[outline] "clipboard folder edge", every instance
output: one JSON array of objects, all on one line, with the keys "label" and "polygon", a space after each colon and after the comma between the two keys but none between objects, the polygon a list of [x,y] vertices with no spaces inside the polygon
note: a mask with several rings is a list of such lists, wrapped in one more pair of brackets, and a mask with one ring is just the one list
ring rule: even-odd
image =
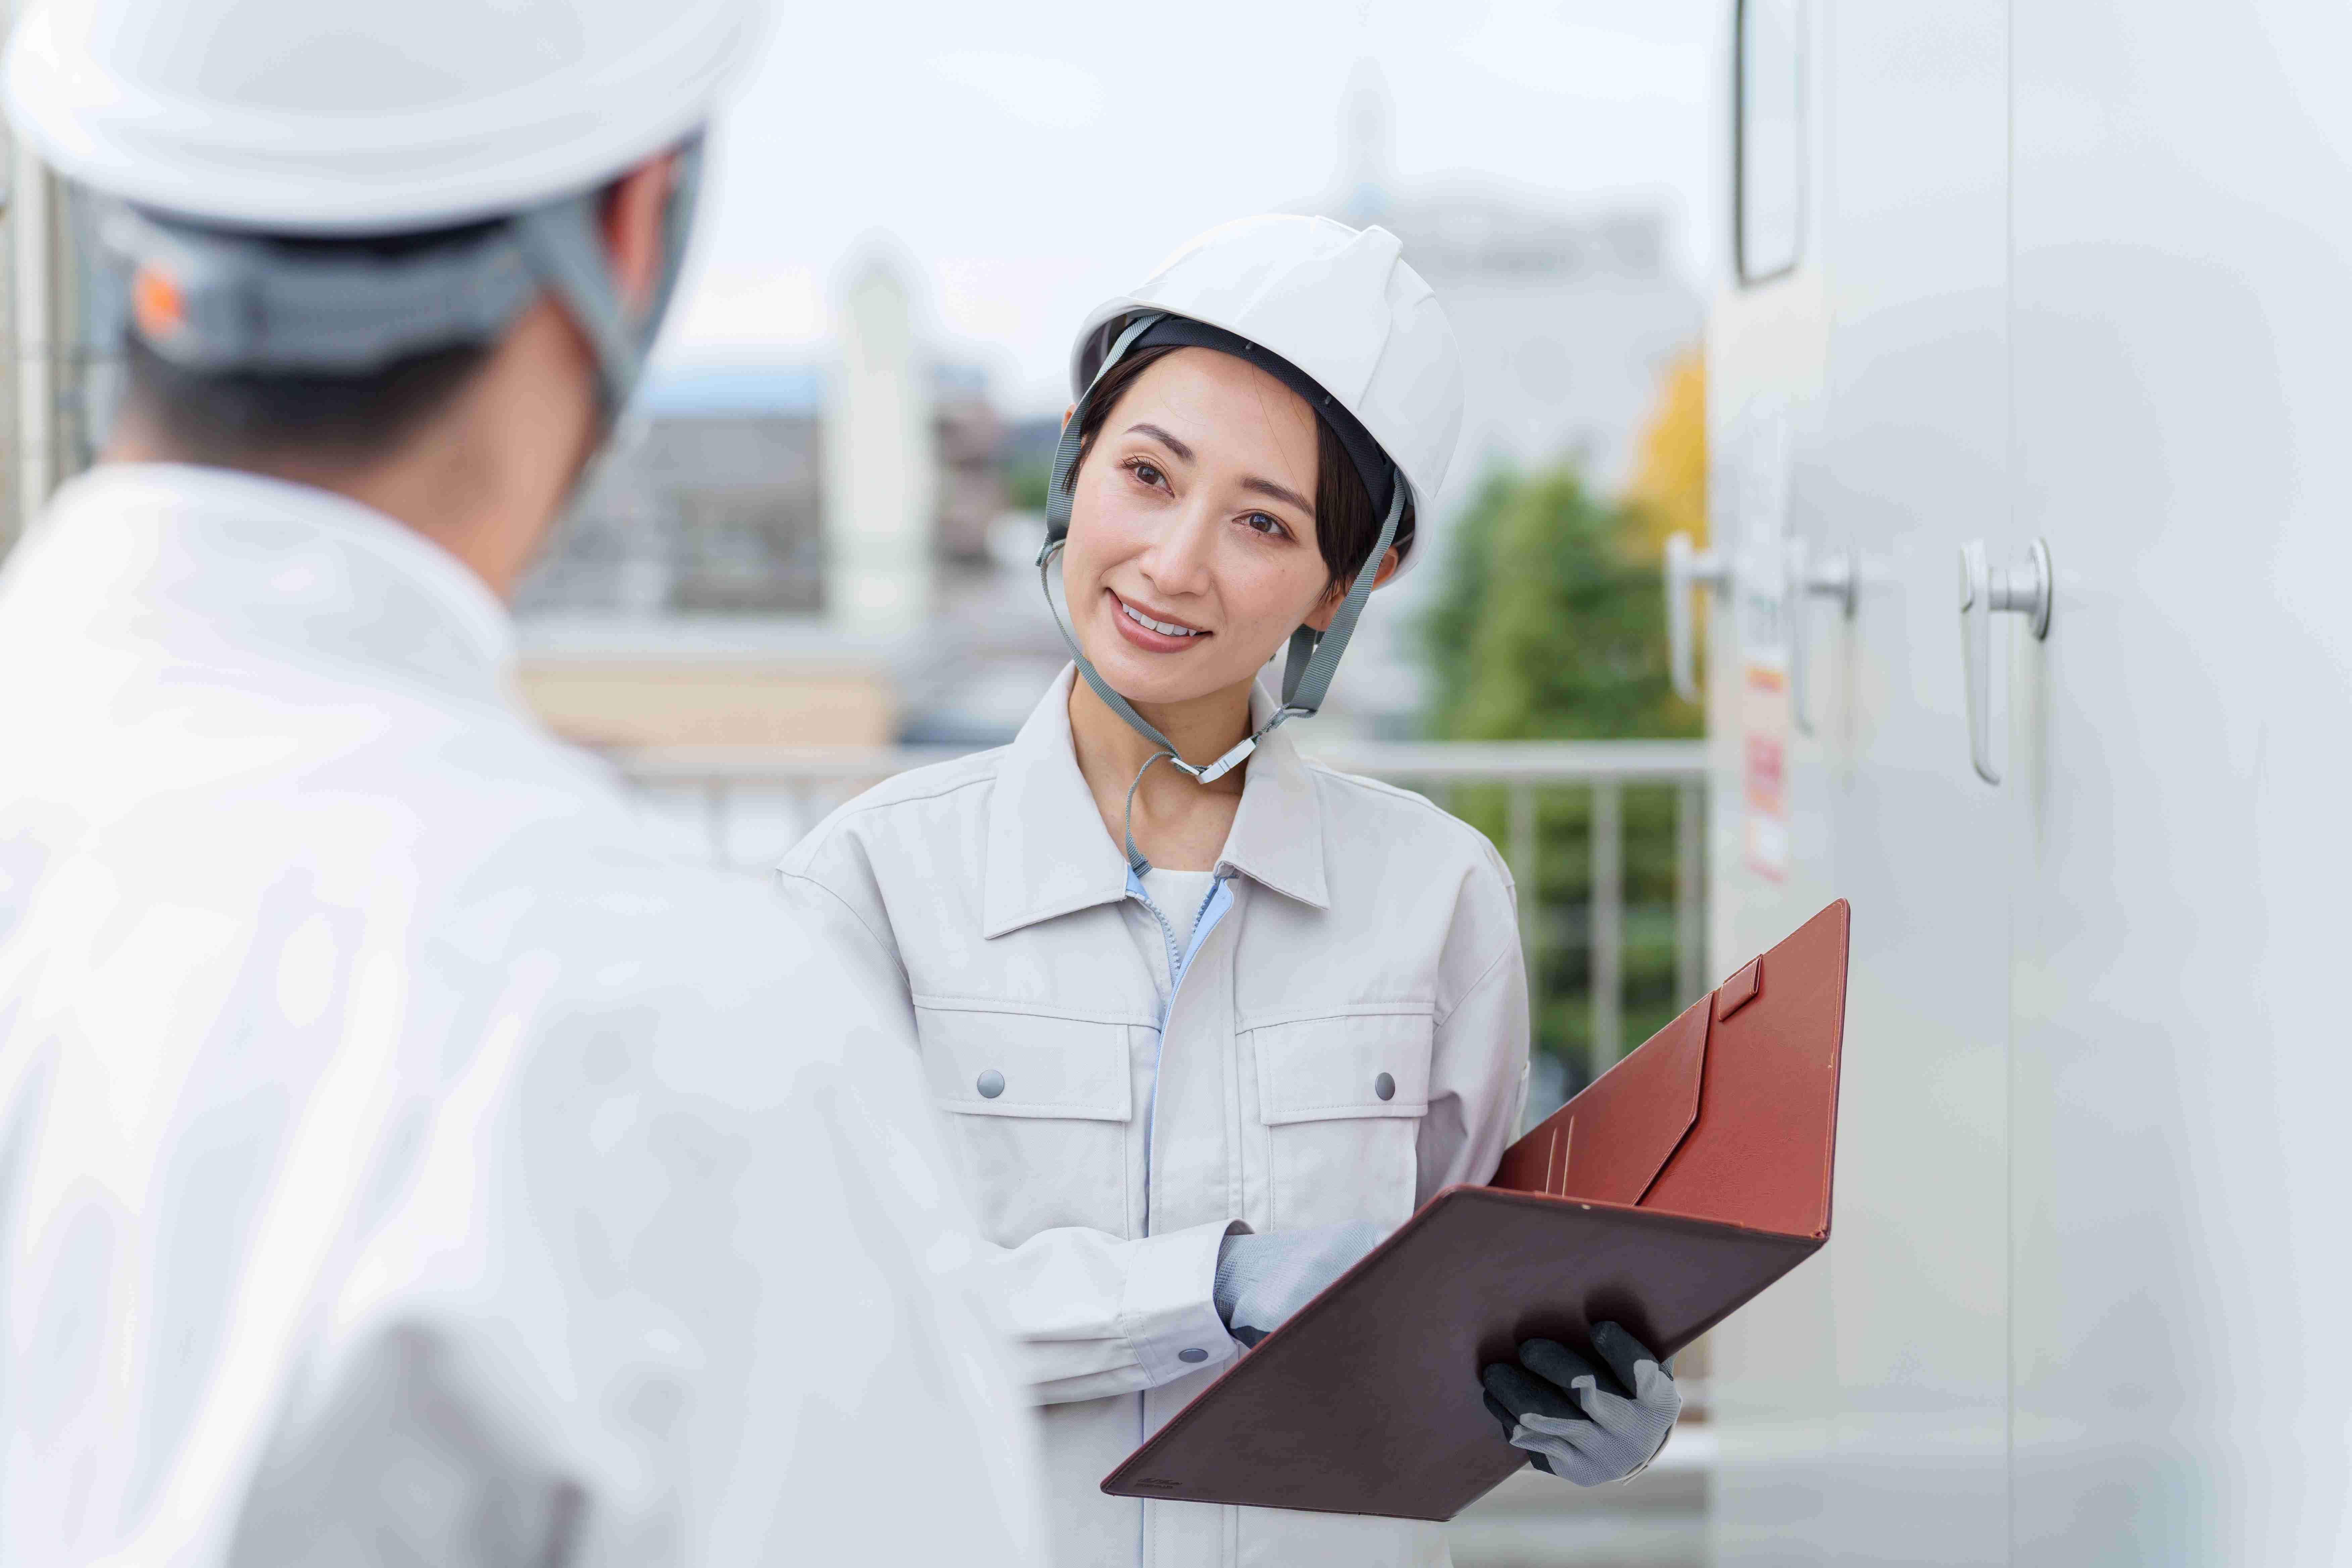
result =
[{"label": "clipboard folder edge", "polygon": [[[1821,1248],[1828,1236],[1776,1230],[1601,1200],[1568,1197],[1460,1183],[1443,1189],[1403,1225],[1287,1321],[1276,1333],[1313,1320],[1351,1280],[1410,1232],[1416,1230],[1449,1205],[1462,1202],[1498,1203],[1508,1206],[1606,1210],[1669,1230],[1738,1236],[1782,1244],[1794,1254],[1778,1279]],[[1209,1394],[1255,1354],[1266,1341],[1236,1358],[1153,1434],[1152,1441],[1186,1426],[1205,1408]],[[1153,1499],[1156,1492],[1113,1490],[1144,1455],[1140,1447],[1097,1483],[1104,1495]],[[1426,1514],[1371,1510],[1332,1510],[1301,1507],[1297,1511],[1374,1514],[1378,1516],[1430,1521]],[[1252,1500],[1190,1492],[1177,1501],[1265,1506]],[[1747,1303],[1734,1303],[1696,1329],[1690,1337],[1693,1341]],[[1443,1518],[1451,1519],[1475,1496]]]}]

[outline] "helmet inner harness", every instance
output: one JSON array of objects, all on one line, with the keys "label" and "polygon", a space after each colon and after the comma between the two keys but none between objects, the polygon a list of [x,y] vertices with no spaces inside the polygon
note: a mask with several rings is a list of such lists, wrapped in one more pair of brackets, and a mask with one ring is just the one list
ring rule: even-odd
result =
[{"label": "helmet inner harness", "polygon": [[156,354],[194,371],[359,375],[431,350],[491,340],[505,331],[543,287],[561,299],[592,345],[604,416],[615,416],[636,382],[677,281],[698,191],[702,144],[699,133],[679,146],[677,175],[667,206],[660,268],[648,306],[634,318],[622,300],[604,245],[601,220],[604,184],[572,193],[404,254],[372,256],[354,247],[320,251],[118,202],[100,224],[115,293],[110,302]]},{"label": "helmet inner harness", "polygon": [[[1041,584],[1059,632],[1081,676],[1108,709],[1155,747],[1129,789],[1123,834],[1126,861],[1139,878],[1152,868],[1132,837],[1132,805],[1145,772],[1163,758],[1203,785],[1213,783],[1244,762],[1265,737],[1288,719],[1318,713],[1400,525],[1409,488],[1372,437],[1348,409],[1287,361],[1232,331],[1183,317],[1160,313],[1139,315],[1122,328],[1063,426],[1048,485],[1046,539],[1038,557]],[[1053,595],[1052,566],[1066,543],[1083,421],[1105,372],[1132,351],[1162,345],[1206,347],[1234,355],[1267,372],[1300,395],[1339,440],[1385,520],[1325,633],[1302,625],[1289,637],[1277,710],[1265,724],[1210,763],[1197,765],[1182,760],[1168,739],[1104,680],[1078,645]]]}]

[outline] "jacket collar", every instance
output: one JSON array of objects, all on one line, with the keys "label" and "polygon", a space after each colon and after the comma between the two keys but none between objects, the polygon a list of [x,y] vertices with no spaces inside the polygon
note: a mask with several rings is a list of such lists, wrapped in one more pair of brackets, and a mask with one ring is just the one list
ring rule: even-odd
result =
[{"label": "jacket collar", "polygon": [[323,489],[234,469],[182,464],[103,465],[63,486],[26,541],[23,570],[44,578],[71,615],[135,629],[140,640],[185,650],[228,644],[278,662],[404,679],[470,699],[499,694],[515,659],[515,640],[510,614],[470,569],[426,537],[367,506]]},{"label": "jacket collar", "polygon": [[[983,920],[987,938],[1070,912],[1118,901],[1127,895],[1128,868],[1119,847],[1104,830],[1096,805],[1076,763],[1067,712],[1076,667],[1066,667],[1000,761],[989,811]],[[1320,910],[1328,907],[1319,794],[1286,727],[1265,737],[1247,763],[1242,800],[1219,865]],[[1275,707],[1263,689],[1253,689],[1252,727],[1271,718]]]}]

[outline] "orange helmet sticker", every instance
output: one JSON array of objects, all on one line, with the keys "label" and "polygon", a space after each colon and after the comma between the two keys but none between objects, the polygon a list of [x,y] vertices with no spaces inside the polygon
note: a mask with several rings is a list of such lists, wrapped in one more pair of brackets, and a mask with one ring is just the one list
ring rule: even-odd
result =
[{"label": "orange helmet sticker", "polygon": [[164,342],[178,334],[185,325],[185,301],[180,286],[169,273],[152,261],[141,264],[132,279],[131,300],[134,321],[142,335],[152,342]]}]

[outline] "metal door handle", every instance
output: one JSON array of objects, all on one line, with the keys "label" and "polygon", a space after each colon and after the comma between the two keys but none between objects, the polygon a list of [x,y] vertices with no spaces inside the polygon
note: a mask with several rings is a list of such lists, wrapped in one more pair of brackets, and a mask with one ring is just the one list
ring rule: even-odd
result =
[{"label": "metal door handle", "polygon": [[2002,782],[1991,765],[1990,745],[1990,626],[1994,613],[2013,613],[2026,616],[2035,638],[2046,638],[2051,620],[2053,581],[2049,552],[2044,541],[2035,539],[2025,559],[2004,570],[1990,569],[1985,542],[1979,539],[1961,544],[1959,604],[1969,750],[1975,773],[1990,784]]},{"label": "metal door handle", "polygon": [[1691,599],[1692,589],[1702,586],[1719,591],[1730,583],[1729,564],[1718,551],[1697,551],[1688,532],[1676,531],[1665,541],[1664,571],[1670,677],[1675,692],[1694,705],[1701,700],[1695,667],[1695,627]]},{"label": "metal door handle", "polygon": [[1816,563],[1810,560],[1808,548],[1801,539],[1787,542],[1788,580],[1791,595],[1789,626],[1792,717],[1797,729],[1809,736],[1814,732],[1809,711],[1810,620],[1807,610],[1811,597],[1826,597],[1837,603],[1842,619],[1851,620],[1855,612],[1858,575],[1853,556],[1843,552],[1827,555]]}]

